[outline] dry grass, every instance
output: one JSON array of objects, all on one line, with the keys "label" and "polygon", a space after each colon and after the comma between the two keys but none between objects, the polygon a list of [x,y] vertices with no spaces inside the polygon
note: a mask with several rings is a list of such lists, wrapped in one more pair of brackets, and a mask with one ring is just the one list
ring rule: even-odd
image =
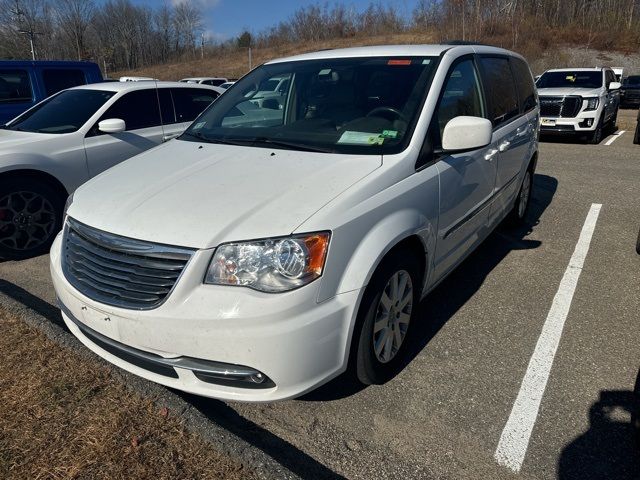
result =
[{"label": "dry grass", "polygon": [[195,435],[186,432],[179,420],[168,411],[128,391],[97,362],[87,361],[68,349],[62,348],[20,320],[10,315],[0,305],[0,366],[0,479],[102,479],[139,478],[168,479],[191,478],[254,478],[237,463],[215,452],[210,445]]}]

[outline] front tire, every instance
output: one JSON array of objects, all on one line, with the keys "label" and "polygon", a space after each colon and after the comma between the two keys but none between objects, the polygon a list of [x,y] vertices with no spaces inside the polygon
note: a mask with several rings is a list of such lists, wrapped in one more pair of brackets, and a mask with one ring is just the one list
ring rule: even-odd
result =
[{"label": "front tire", "polygon": [[38,179],[26,178],[0,180],[0,258],[9,259],[20,259],[33,257],[47,252],[61,227],[64,202],[64,197],[47,183]]},{"label": "front tire", "polygon": [[598,144],[602,141],[603,136],[603,132],[602,115],[601,118],[596,128],[589,138],[589,143],[597,145]]},{"label": "front tire", "polygon": [[389,380],[401,369],[407,348],[410,329],[417,311],[421,287],[421,275],[415,257],[401,250],[397,250],[386,257],[381,264],[367,287],[359,310],[357,329],[354,336],[356,343],[355,367],[358,380],[364,384],[382,384]]}]

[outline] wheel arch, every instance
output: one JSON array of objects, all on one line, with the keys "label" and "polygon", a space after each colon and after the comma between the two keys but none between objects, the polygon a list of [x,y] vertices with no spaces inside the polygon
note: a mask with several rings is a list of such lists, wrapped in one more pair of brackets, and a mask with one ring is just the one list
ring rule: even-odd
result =
[{"label": "wheel arch", "polygon": [[21,168],[19,169],[11,170],[0,172],[0,182],[16,179],[37,179],[47,184],[57,192],[65,200],[69,193],[63,184],[54,176],[41,170],[26,168]]}]

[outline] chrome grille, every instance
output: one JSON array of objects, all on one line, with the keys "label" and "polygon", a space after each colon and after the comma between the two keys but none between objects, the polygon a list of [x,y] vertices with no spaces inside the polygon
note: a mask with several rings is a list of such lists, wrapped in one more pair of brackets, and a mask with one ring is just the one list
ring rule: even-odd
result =
[{"label": "chrome grille", "polygon": [[544,117],[552,117],[573,118],[578,114],[582,106],[582,97],[578,96],[568,96],[564,97],[558,96],[540,96],[540,114]]},{"label": "chrome grille", "polygon": [[85,225],[69,217],[64,230],[62,263],[65,276],[70,283],[86,296],[101,303],[131,309],[151,309],[160,305],[170,293],[192,255],[194,250],[169,246],[132,239],[108,233]]}]

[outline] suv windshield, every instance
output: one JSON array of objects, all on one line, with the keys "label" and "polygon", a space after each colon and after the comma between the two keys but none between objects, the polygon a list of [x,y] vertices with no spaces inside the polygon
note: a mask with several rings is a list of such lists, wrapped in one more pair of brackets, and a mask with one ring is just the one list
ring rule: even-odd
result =
[{"label": "suv windshield", "polygon": [[640,87],[640,76],[628,76],[624,81],[624,85],[627,86],[636,86]]},{"label": "suv windshield", "polygon": [[6,129],[30,132],[61,134],[75,132],[102,106],[116,93],[109,91],[78,89],[80,90],[66,90],[45,100],[38,105],[18,117],[7,125]]},{"label": "suv windshield", "polygon": [[396,153],[406,148],[428,90],[438,59],[431,57],[373,57],[312,60],[268,64],[257,68],[237,83],[206,110],[180,138],[189,141],[203,141],[312,151],[369,154]]},{"label": "suv windshield", "polygon": [[564,71],[546,72],[539,78],[536,85],[538,89],[545,88],[562,88],[566,87],[579,88],[598,88],[602,87],[603,81],[603,76],[601,71],[572,71],[568,70]]}]

